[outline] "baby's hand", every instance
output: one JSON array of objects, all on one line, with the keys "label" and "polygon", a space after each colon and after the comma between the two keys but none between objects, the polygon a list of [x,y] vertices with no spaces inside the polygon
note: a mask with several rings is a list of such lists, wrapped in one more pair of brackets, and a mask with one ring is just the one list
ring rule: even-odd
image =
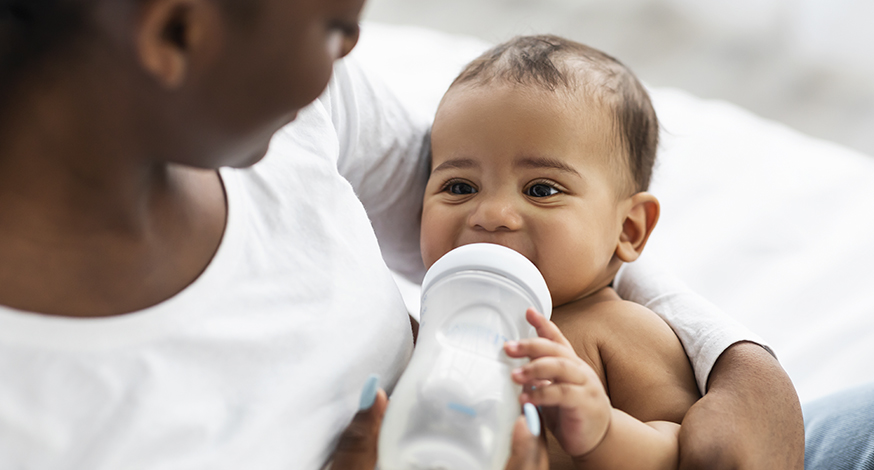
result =
[{"label": "baby's hand", "polygon": [[574,457],[584,455],[596,447],[604,439],[611,420],[612,406],[601,382],[594,370],[576,354],[572,346],[555,324],[530,308],[526,313],[527,320],[537,331],[539,338],[506,343],[504,349],[507,355],[514,358],[529,357],[531,362],[513,371],[511,379],[525,387],[519,399],[523,403],[529,402],[542,408],[547,427],[552,431],[566,453]]}]

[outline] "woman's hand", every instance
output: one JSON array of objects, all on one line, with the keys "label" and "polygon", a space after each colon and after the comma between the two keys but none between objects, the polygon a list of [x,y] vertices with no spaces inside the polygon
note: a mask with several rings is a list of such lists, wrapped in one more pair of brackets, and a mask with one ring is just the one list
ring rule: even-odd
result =
[{"label": "woman's hand", "polygon": [[364,386],[360,401],[359,411],[346,429],[341,435],[330,464],[330,470],[373,470],[376,466],[378,437],[382,422],[388,402],[386,393],[378,387],[378,376],[372,374]]},{"label": "woman's hand", "polygon": [[542,436],[539,417],[535,412],[528,412],[516,419],[512,440],[511,455],[505,469],[510,470],[547,470],[549,466],[548,455],[545,440]]},{"label": "woman's hand", "polygon": [[514,358],[529,357],[531,362],[513,371],[511,379],[527,388],[520,397],[520,401],[543,407],[544,416],[547,424],[567,454],[579,457],[590,452],[604,439],[610,424],[612,413],[612,406],[603,385],[594,370],[576,354],[572,346],[555,324],[530,308],[526,313],[527,320],[536,330],[539,338],[506,343],[504,349],[507,355]]},{"label": "woman's hand", "polygon": [[[378,377],[372,375],[362,391],[360,410],[340,437],[337,447],[327,468],[334,470],[372,470],[376,467],[377,457],[378,437],[388,400],[385,392],[377,387]],[[505,470],[547,470],[549,466],[545,440],[541,438],[539,416],[530,413],[525,416],[520,416],[515,423],[512,441],[511,455]]]}]

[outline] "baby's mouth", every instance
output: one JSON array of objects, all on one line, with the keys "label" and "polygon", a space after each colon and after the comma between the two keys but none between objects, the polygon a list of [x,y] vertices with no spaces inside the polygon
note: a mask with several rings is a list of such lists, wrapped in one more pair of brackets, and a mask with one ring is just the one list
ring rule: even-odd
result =
[{"label": "baby's mouth", "polygon": [[491,243],[509,248],[521,254],[531,261],[531,262],[536,264],[531,255],[530,250],[526,249],[517,242],[507,239],[500,239],[504,237],[478,237],[477,239],[465,240],[455,246],[456,247],[476,243]]}]

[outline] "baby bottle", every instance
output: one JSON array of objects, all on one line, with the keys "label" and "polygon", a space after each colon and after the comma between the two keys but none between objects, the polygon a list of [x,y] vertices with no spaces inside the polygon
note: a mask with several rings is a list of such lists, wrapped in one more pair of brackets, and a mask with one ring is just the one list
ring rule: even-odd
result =
[{"label": "baby bottle", "polygon": [[409,364],[393,392],[382,426],[378,447],[380,470],[503,470],[509,457],[513,425],[520,412],[518,398],[522,388],[510,379],[511,370],[523,364],[528,359],[511,359],[503,351],[503,342],[537,336],[525,318],[526,310],[531,307],[549,317],[552,308],[550,295],[543,277],[530,261],[516,251],[499,245],[481,243],[462,246],[447,253],[430,268],[423,281],[420,326],[417,344]]}]

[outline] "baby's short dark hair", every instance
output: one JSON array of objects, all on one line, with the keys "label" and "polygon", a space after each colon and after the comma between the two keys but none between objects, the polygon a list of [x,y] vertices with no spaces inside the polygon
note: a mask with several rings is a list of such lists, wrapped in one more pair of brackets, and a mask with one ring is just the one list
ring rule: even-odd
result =
[{"label": "baby's short dark hair", "polygon": [[564,89],[575,91],[582,88],[585,94],[596,98],[612,112],[617,138],[624,148],[631,180],[631,192],[644,191],[648,188],[657,151],[659,128],[658,120],[646,90],[631,71],[616,59],[594,48],[566,39],[550,35],[516,37],[489,50],[466,66],[450,87],[465,84],[486,84],[497,81],[537,86],[550,91]]}]

